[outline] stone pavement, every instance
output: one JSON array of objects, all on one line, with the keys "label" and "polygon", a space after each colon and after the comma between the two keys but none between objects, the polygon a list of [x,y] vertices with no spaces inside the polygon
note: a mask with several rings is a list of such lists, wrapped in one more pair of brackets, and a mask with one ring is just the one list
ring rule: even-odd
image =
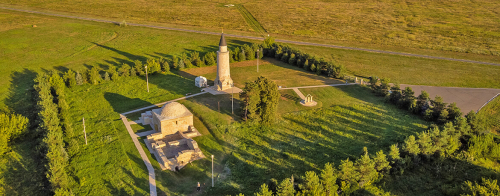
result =
[{"label": "stone pavement", "polygon": [[133,131],[126,117],[122,114],[120,116],[127,129],[127,130],[133,141],[135,146],[138,150],[140,155],[147,167],[149,174],[150,196],[157,196],[156,183],[155,178],[155,174],[154,169],[145,152],[138,140],[136,136],[137,136]]},{"label": "stone pavement", "polygon": [[299,88],[293,88],[294,92],[303,100],[305,100],[305,96],[297,89]]},{"label": "stone pavement", "polygon": [[449,103],[455,102],[461,110],[464,115],[471,111],[478,112],[480,108],[484,105],[491,99],[500,93],[500,89],[474,88],[447,87],[424,86],[418,85],[410,85],[400,84],[401,88],[411,87],[414,92],[415,92],[415,96],[419,96],[424,89],[429,95],[431,99],[434,99],[436,95],[442,97],[444,102]]}]

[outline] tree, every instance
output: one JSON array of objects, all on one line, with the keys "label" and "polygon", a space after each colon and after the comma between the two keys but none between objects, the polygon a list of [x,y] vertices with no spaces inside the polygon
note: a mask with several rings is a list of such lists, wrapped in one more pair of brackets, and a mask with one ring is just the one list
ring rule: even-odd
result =
[{"label": "tree", "polygon": [[96,85],[97,84],[101,81],[101,78],[99,72],[95,66],[91,68],[90,72],[89,79],[91,83],[92,84]]},{"label": "tree", "polygon": [[430,156],[432,155],[434,151],[432,141],[430,136],[429,133],[425,132],[422,132],[418,133],[418,138],[417,142],[419,146],[420,150],[421,153],[424,154],[427,158],[427,160],[430,160]]},{"label": "tree", "polygon": [[345,191],[350,188],[352,184],[356,184],[360,177],[360,175],[356,168],[355,166],[354,168],[354,163],[348,159],[341,161],[339,176],[339,177],[342,182],[342,190]]},{"label": "tree", "polygon": [[[212,52],[208,52],[210,53],[205,54],[204,58],[205,60],[205,64],[209,66],[217,64],[216,63],[216,59],[215,61],[216,55]],[[230,50],[230,58],[233,58],[231,52]]]},{"label": "tree", "polygon": [[262,184],[258,193],[256,193],[256,196],[273,196],[273,195],[272,191],[269,190],[267,185],[266,184]]},{"label": "tree", "polygon": [[131,73],[130,69],[132,68],[128,65],[129,64],[123,63],[121,67],[118,70],[119,75],[123,77],[129,77],[130,75],[130,71]]},{"label": "tree", "polygon": [[277,60],[281,60],[281,58],[283,54],[283,50],[281,46],[282,45],[278,45],[276,48],[275,57]]},{"label": "tree", "polygon": [[243,100],[243,106],[242,110],[245,111],[245,115],[244,113],[245,118],[250,120],[259,122],[261,120],[260,113],[260,104],[261,100],[260,93],[260,89],[256,82],[246,82],[245,86],[243,90],[240,95],[240,96]]},{"label": "tree", "polygon": [[465,117],[466,117],[467,121],[470,126],[471,130],[475,132],[475,133],[479,133],[480,132],[484,129],[482,125],[481,120],[474,111],[471,110]]},{"label": "tree", "polygon": [[320,182],[319,178],[315,172],[313,171],[307,171],[305,174],[305,183],[303,187],[300,188],[303,189],[303,195],[308,196],[313,196],[324,195],[324,189],[321,183]]},{"label": "tree", "polygon": [[134,68],[136,72],[139,76],[145,76],[145,69],[141,61],[137,60],[135,60],[134,63]]},{"label": "tree", "polygon": [[135,77],[137,72],[135,68],[133,66],[130,70],[130,75],[131,77]]},{"label": "tree", "polygon": [[247,60],[251,60],[255,59],[255,52],[251,47],[246,44],[245,43],[243,47],[245,52],[246,52],[245,55],[245,56]]},{"label": "tree", "polygon": [[[435,99],[430,101],[431,103],[433,113],[432,114],[432,118],[433,120],[437,120],[439,119],[441,114],[444,109],[445,111],[446,103],[444,103],[442,98],[440,96],[436,96]],[[448,118],[447,114],[444,119],[446,120]]]},{"label": "tree", "polygon": [[178,65],[177,68],[180,69],[184,69],[185,67],[185,61],[181,59],[181,60],[178,61]]},{"label": "tree", "polygon": [[246,59],[245,50],[243,49],[242,48],[240,54],[239,52],[238,60],[241,61],[245,61]]},{"label": "tree", "polygon": [[429,107],[428,101],[429,99],[429,94],[425,91],[421,91],[421,93],[417,98],[415,110],[414,112],[417,114],[424,115],[426,111]]},{"label": "tree", "polygon": [[167,59],[160,58],[159,62],[161,66],[161,70],[166,73],[169,73],[170,71],[170,66]]},{"label": "tree", "polygon": [[441,124],[443,124],[447,122],[449,118],[449,115],[448,110],[444,109],[445,110],[442,110],[438,118],[437,117],[437,121]]},{"label": "tree", "polygon": [[478,196],[491,196],[500,195],[500,187],[497,180],[489,179],[482,178],[482,183],[480,184],[476,181],[473,185],[471,181],[466,181],[463,189],[465,194],[461,194],[464,195],[471,196],[469,195]]},{"label": "tree", "polygon": [[240,54],[240,48],[238,47],[236,47],[234,51],[234,60],[237,62],[241,60],[239,58]]},{"label": "tree", "polygon": [[389,93],[390,86],[389,82],[390,84],[390,79],[386,78],[382,78],[380,81],[380,85],[378,89],[379,90],[378,92],[379,96],[384,96],[384,97],[388,95]]},{"label": "tree", "polygon": [[194,66],[189,59],[184,59],[183,61],[186,69],[187,68],[190,69],[188,68],[193,68]]},{"label": "tree", "polygon": [[[111,75],[111,80],[116,81],[117,81],[121,78],[120,77],[117,71],[116,72],[116,67],[114,66],[110,66],[109,69],[109,71]],[[109,78],[109,73],[108,76]]]},{"label": "tree", "polygon": [[291,179],[289,178],[287,178],[283,180],[278,187],[277,191],[277,195],[280,196],[294,196],[296,191],[295,191],[293,183]]},{"label": "tree", "polygon": [[378,93],[379,91],[380,82],[379,84],[379,78],[375,76],[371,76],[370,79],[370,86],[371,90],[375,93]]},{"label": "tree", "polygon": [[303,65],[303,69],[305,70],[309,70],[309,63],[308,59],[306,59]]},{"label": "tree", "polygon": [[390,146],[389,158],[390,158],[392,164],[394,164],[401,159],[400,155],[400,151],[397,145],[398,144],[394,144]]},{"label": "tree", "polygon": [[288,64],[293,65],[295,65],[296,61],[296,58],[294,53],[291,53],[289,60],[288,59]]},{"label": "tree", "polygon": [[13,140],[14,140],[25,134],[28,130],[29,124],[29,122],[27,118],[21,115],[17,114],[11,114],[9,115],[4,113],[0,113],[0,155],[4,154],[5,153],[9,150]]},{"label": "tree", "polygon": [[174,56],[172,61],[173,65],[173,66],[175,69],[179,69],[180,68],[179,65],[179,61],[177,57],[175,56]]},{"label": "tree", "polygon": [[381,150],[377,152],[375,158],[373,160],[375,163],[375,169],[379,172],[387,171],[392,168],[391,167],[389,164],[389,160],[388,162],[386,155],[383,152],[382,150]]},{"label": "tree", "polygon": [[402,92],[402,100],[398,103],[401,103],[398,105],[402,108],[406,109],[410,111],[414,109],[411,106],[415,99],[414,94],[414,93],[411,87],[406,87]]},{"label": "tree", "polygon": [[268,36],[268,37],[265,38],[263,43],[263,47],[265,48],[269,48],[272,47],[275,42],[275,38],[273,37]]},{"label": "tree", "polygon": [[278,103],[279,102],[280,94],[276,83],[273,81],[261,76],[255,82],[259,85],[261,101],[261,107],[260,105],[261,111],[260,110],[261,119],[261,123],[266,124],[270,124],[274,123],[275,119],[276,119]]},{"label": "tree", "polygon": [[362,157],[356,161],[356,165],[358,169],[360,175],[359,186],[362,187],[370,183],[374,179],[376,178],[378,174],[375,168],[375,164],[373,160],[369,157],[366,146],[365,148],[364,146],[364,155],[360,156]]},{"label": "tree", "polygon": [[415,157],[420,153],[420,150],[418,144],[416,143],[415,136],[411,135],[405,140],[405,143],[404,150]]},{"label": "tree", "polygon": [[281,58],[281,61],[285,63],[288,63],[289,57],[288,53],[284,52]]},{"label": "tree", "polygon": [[84,69],[81,73],[83,81],[83,83],[89,83],[90,74],[90,70],[86,69]]},{"label": "tree", "polygon": [[455,102],[454,102],[450,104],[449,104],[447,108],[448,114],[448,120],[451,121],[452,121],[461,116],[462,116],[462,112],[461,112],[460,108],[457,107]]},{"label": "tree", "polygon": [[260,48],[258,52],[259,53],[258,58],[262,59],[264,56],[263,50],[265,49],[261,48]]},{"label": "tree", "polygon": [[326,193],[326,195],[331,196],[337,196],[338,185],[336,184],[337,178],[337,172],[333,165],[329,163],[326,163],[324,168],[321,173],[321,181],[325,189]]},{"label": "tree", "polygon": [[394,86],[390,88],[391,92],[389,99],[393,104],[398,104],[402,98],[401,88],[399,84],[395,84]]},{"label": "tree", "polygon": [[313,64],[311,64],[310,69],[310,71],[315,72],[316,70],[316,66]]},{"label": "tree", "polygon": [[159,62],[152,58],[148,58],[150,59],[147,59],[146,63],[148,70],[148,74],[155,74],[160,72],[161,70],[161,66]]},{"label": "tree", "polygon": [[75,71],[74,73],[71,69],[69,70],[65,73],[64,78],[68,87],[70,87],[70,88],[76,85]]},{"label": "tree", "polygon": [[76,85],[82,85],[83,83],[83,79],[81,74],[77,71],[76,78],[75,77]]},{"label": "tree", "polygon": [[104,80],[107,81],[111,80],[110,79],[108,72],[105,72],[104,76]]}]

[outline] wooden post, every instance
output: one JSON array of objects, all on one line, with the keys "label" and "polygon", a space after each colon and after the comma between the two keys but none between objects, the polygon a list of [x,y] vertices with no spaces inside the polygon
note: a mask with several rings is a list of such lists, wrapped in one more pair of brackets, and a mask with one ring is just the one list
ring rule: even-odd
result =
[{"label": "wooden post", "polygon": [[214,170],[214,164],[213,163],[214,155],[211,155],[212,161],[212,187],[214,187],[214,176],[213,178],[214,174],[213,176]]},{"label": "wooden post", "polygon": [[85,125],[85,121],[83,117],[83,129],[85,140],[86,145],[87,145],[87,141],[86,132],[85,127],[86,129]]}]

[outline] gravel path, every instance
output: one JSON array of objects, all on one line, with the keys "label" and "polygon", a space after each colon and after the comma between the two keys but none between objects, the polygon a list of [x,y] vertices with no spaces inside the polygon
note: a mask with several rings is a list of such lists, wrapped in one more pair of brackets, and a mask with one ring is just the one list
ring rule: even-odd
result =
[{"label": "gravel path", "polygon": [[[459,59],[443,57],[416,54],[388,51],[353,47],[324,44],[306,42],[286,40],[277,39],[274,41],[285,43],[314,46],[327,47],[332,48],[354,50],[370,52],[396,55],[416,57],[434,59],[454,61],[479,64],[491,65],[496,66],[500,66],[499,63],[484,62],[471,60]],[[94,18],[73,16],[69,15],[58,14],[36,11],[29,10],[4,7],[0,6],[0,9],[22,12],[53,16],[68,18],[83,20],[91,21],[108,23],[119,24],[120,22],[115,21],[98,19]],[[205,34],[216,35],[220,35],[220,33],[203,31],[191,30],[187,29],[175,28],[160,26],[143,24],[135,23],[126,23],[130,26],[135,26],[151,28],[170,30],[188,32]],[[231,34],[225,34],[225,36],[230,37],[249,39],[260,40],[264,39],[261,37],[248,36]]]}]

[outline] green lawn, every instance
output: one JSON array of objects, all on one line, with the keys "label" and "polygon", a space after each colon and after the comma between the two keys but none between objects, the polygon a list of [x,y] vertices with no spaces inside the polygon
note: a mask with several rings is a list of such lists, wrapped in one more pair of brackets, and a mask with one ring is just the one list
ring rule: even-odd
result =
[{"label": "green lawn", "polygon": [[485,126],[489,127],[492,133],[500,134],[500,96],[498,96],[490,102],[484,107],[479,111],[478,116],[479,116],[483,119],[484,119]]},{"label": "green lawn", "polygon": [[262,127],[254,125],[241,123],[228,124],[233,118],[237,120],[239,115],[231,115],[230,111],[231,107],[229,99],[221,103],[221,113],[218,112],[217,102],[212,100],[211,95],[204,95],[180,101],[185,105],[210,128],[213,136],[219,140],[231,155],[226,162],[231,172],[230,177],[218,182],[218,186],[207,194],[212,195],[234,194],[242,192],[248,195],[256,191],[260,185],[274,178],[279,181],[292,175],[297,176],[303,175],[305,171],[313,170],[318,171],[326,162],[333,162],[337,164],[342,160],[348,158],[352,160],[358,157],[366,145],[372,154],[381,149],[388,151],[389,145],[400,142],[407,136],[427,129],[428,123],[415,116],[397,108],[391,104],[385,103],[383,99],[373,96],[368,89],[358,86],[348,86],[337,88],[331,87],[307,89],[300,89],[305,94],[312,94],[322,107],[310,109],[299,105],[292,95],[293,91],[284,91],[278,109],[288,113],[282,113],[277,123],[271,127]]}]

